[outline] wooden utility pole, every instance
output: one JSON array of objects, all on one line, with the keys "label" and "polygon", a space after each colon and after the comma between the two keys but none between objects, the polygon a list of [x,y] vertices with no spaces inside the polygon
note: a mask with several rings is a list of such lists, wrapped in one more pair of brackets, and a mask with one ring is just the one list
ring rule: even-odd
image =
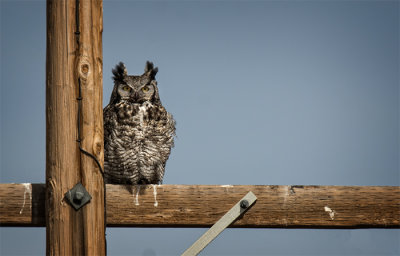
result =
[{"label": "wooden utility pole", "polygon": [[[105,255],[104,187],[101,172],[93,159],[80,151],[78,141],[78,125],[80,126],[81,147],[95,157],[102,166],[103,160],[102,82],[102,0],[47,0],[47,45],[46,68],[46,217],[47,255]],[[66,201],[64,195],[80,181],[91,196],[91,201],[77,211]],[[81,86],[81,99],[80,124],[78,124],[78,113],[79,79]]]}]

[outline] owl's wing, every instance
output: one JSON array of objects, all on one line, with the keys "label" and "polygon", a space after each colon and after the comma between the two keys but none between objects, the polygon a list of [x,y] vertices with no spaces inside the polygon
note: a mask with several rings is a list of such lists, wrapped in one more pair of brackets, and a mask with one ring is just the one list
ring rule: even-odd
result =
[{"label": "owl's wing", "polygon": [[[167,112],[167,123],[166,128],[168,132],[169,136],[170,135],[173,141],[173,137],[177,136],[176,135],[176,122],[173,117],[172,114],[171,114]],[[172,142],[172,146],[173,148],[173,144]]]},{"label": "owl's wing", "polygon": [[116,118],[115,114],[114,107],[110,105],[108,105],[103,109],[104,135],[104,142],[105,144],[108,143],[109,133],[110,135],[113,125],[112,123],[114,122]]},{"label": "owl's wing", "polygon": [[160,132],[161,137],[164,137],[163,143],[166,148],[168,148],[168,154],[164,157],[166,157],[165,162],[168,158],[169,154],[172,147],[174,147],[174,138],[176,135],[175,130],[176,132],[176,123],[173,117],[170,113],[166,111],[164,107],[163,106],[160,110],[163,114],[163,119],[162,117],[161,121],[163,124],[161,129]]}]

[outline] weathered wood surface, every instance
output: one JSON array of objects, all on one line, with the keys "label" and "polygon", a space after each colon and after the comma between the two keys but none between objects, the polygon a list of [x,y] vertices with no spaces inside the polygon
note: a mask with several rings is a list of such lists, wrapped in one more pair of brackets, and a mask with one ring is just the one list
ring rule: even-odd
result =
[{"label": "weathered wood surface", "polygon": [[[244,196],[248,191],[252,191],[257,197],[257,201],[242,218],[235,222],[231,227],[261,228],[265,227],[284,228],[400,228],[400,187],[380,186],[290,186],[234,185],[161,185],[135,186],[107,185],[107,226],[133,227],[210,227]],[[44,184],[33,184],[31,188],[29,184],[0,184],[0,226],[44,226]],[[64,208],[66,203],[61,201]]]},{"label": "weathered wood surface", "polygon": [[5,226],[29,226],[38,227],[45,226],[46,222],[45,215],[45,184],[36,184],[24,183],[22,184],[0,184],[0,225]]},{"label": "weathered wood surface", "polygon": [[[80,78],[82,87],[82,104],[81,127],[82,148],[93,154],[103,163],[102,74],[102,0],[79,0],[79,9],[76,5],[78,1],[72,0],[47,0],[47,45],[46,68],[46,183],[47,187],[46,198],[47,203],[46,218],[47,255],[105,255],[104,208],[104,193],[102,177],[94,161],[86,155],[80,153],[77,141],[78,87],[78,78]],[[80,181],[92,196],[92,202],[77,212],[63,200],[64,194]],[[76,33],[76,9],[79,15],[79,44]],[[32,219],[32,225],[44,225],[42,216],[36,221]],[[23,215],[28,205],[26,201]]]}]

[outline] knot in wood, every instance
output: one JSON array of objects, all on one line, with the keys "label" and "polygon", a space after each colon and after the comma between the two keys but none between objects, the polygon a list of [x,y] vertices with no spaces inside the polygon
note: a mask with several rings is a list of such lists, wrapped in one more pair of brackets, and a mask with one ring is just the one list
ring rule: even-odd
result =
[{"label": "knot in wood", "polygon": [[89,65],[85,63],[86,64],[82,64],[81,67],[81,73],[85,74],[86,76],[88,74],[89,70]]},{"label": "knot in wood", "polygon": [[84,58],[79,61],[78,69],[78,73],[80,77],[83,81],[85,81],[87,80],[89,75],[91,72],[91,66],[89,62],[86,58]]},{"label": "knot in wood", "polygon": [[94,135],[93,146],[93,151],[97,158],[103,158],[103,146],[104,144],[102,134],[100,132],[96,132],[95,137]]}]

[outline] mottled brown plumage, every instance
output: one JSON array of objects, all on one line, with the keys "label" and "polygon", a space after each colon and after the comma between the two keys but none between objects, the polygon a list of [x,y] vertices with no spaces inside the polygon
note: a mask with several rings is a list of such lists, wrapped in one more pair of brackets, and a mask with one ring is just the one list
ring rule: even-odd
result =
[{"label": "mottled brown plumage", "polygon": [[104,119],[104,130],[105,156],[104,163],[106,183],[123,184],[158,184],[162,183],[166,164],[174,143],[175,129],[175,122],[171,114],[168,113],[162,105],[158,93],[157,83],[155,79],[158,69],[153,67],[153,63],[147,61],[144,74],[137,76],[129,76],[124,65],[121,61],[112,71],[114,75],[114,87],[109,104],[103,109]]}]

